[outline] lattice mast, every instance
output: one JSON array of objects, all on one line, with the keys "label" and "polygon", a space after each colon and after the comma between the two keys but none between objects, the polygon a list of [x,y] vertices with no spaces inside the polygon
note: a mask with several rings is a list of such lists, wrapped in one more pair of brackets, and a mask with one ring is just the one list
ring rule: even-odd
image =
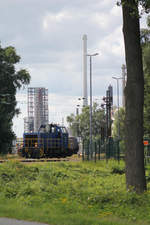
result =
[{"label": "lattice mast", "polygon": [[41,124],[48,124],[48,89],[41,87],[32,87],[28,88],[28,100],[27,104],[28,112],[28,116],[29,117],[25,118],[25,132],[37,132]]}]

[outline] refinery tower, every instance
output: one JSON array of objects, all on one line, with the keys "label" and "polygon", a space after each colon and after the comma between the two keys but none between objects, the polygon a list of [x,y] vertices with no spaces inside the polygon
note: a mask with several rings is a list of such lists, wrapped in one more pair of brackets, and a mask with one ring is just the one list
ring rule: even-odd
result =
[{"label": "refinery tower", "polygon": [[28,117],[24,118],[24,132],[30,132],[28,133],[34,132],[38,132],[38,130],[42,124],[48,124],[49,119],[48,118],[48,89],[41,87],[32,87],[28,88],[28,99],[27,103]]},{"label": "refinery tower", "polygon": [[87,36],[88,35],[84,34],[82,39],[83,41],[83,106],[87,106],[88,105],[88,101],[87,86]]}]

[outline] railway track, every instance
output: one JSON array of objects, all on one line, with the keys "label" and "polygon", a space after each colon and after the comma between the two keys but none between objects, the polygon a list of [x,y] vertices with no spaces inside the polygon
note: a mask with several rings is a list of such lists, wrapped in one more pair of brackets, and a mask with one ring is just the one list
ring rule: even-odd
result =
[{"label": "railway track", "polygon": [[25,163],[44,162],[60,162],[75,161],[80,161],[81,159],[82,158],[77,158],[68,157],[64,158],[48,158],[34,159],[30,158],[32,159],[20,158],[20,159],[18,158],[14,159],[16,158],[10,159],[0,159],[0,163],[4,163],[6,162],[13,161]]},{"label": "railway track", "polygon": [[1,163],[12,161],[14,160],[14,161],[26,163],[30,163],[33,162],[31,163],[36,162],[58,162],[67,161],[71,161],[67,158],[63,159],[65,158],[53,158],[51,159],[15,159],[11,160],[13,159],[9,160],[10,159],[6,160],[0,160],[0,164]]}]

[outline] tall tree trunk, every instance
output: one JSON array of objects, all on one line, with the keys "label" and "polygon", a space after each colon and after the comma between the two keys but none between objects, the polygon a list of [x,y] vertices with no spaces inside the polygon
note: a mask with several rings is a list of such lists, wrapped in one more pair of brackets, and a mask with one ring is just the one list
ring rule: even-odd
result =
[{"label": "tall tree trunk", "polygon": [[135,0],[122,0],[123,20],[123,30],[125,46],[126,61],[127,69],[127,82],[125,90],[125,96],[126,120],[125,125],[126,129],[125,130],[126,154],[125,158],[126,162],[126,183],[128,189],[133,188],[137,192],[143,192],[146,188],[146,184],[144,164],[144,157],[143,134],[143,114],[144,92],[144,78],[143,73],[142,54],[140,40],[140,30],[138,12],[138,6]]}]

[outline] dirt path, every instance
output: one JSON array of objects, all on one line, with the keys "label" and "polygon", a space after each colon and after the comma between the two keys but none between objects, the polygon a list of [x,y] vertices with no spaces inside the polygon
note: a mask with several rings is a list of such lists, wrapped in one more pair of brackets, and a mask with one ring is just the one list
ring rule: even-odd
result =
[{"label": "dirt path", "polygon": [[5,218],[0,218],[0,225],[48,225],[46,224],[35,222],[30,222],[13,219]]}]

